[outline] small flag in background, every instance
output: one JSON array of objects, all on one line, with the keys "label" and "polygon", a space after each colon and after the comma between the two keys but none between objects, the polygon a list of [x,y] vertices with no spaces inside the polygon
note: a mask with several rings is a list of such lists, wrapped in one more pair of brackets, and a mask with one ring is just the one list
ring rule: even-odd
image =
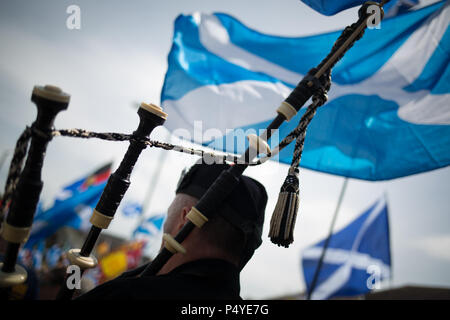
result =
[{"label": "small flag in background", "polygon": [[385,17],[387,18],[391,17],[408,12],[411,9],[416,5],[419,4],[419,0],[391,0],[391,1],[385,4],[383,8],[385,13]]},{"label": "small flag in background", "polygon": [[114,278],[126,271],[127,271],[127,255],[125,250],[117,250],[102,258],[99,262],[99,266],[106,281]]},{"label": "small flag in background", "polygon": [[158,214],[160,215],[155,215],[148,218],[139,226],[137,227],[133,233],[133,239],[137,239],[149,237],[152,237],[159,234],[161,232],[166,216],[165,214]]},{"label": "small flag in background", "polygon": [[151,256],[160,249],[156,245],[160,243],[164,222],[166,218],[166,214],[158,214],[148,218],[139,225],[134,231],[132,237],[133,240],[138,240],[145,241],[144,252],[146,256]]},{"label": "small flag in background", "polygon": [[[380,281],[390,278],[390,264],[391,266],[388,214],[386,201],[383,197],[356,219],[340,231],[332,235],[323,262],[311,299],[327,299],[339,296],[351,296],[365,293],[380,286]],[[302,260],[304,277],[309,293],[325,240],[305,250],[302,254]]]},{"label": "small flag in background", "polygon": [[363,0],[338,0],[340,1],[332,0],[300,0],[310,7],[316,11],[328,16],[333,15],[341,11],[357,6],[364,4],[367,1]]},{"label": "small flag in background", "polygon": [[76,229],[85,230],[90,226],[89,219],[95,206],[99,200],[111,171],[112,162],[101,167],[92,174],[77,181],[63,188],[56,198],[54,204],[50,209],[36,213],[29,239],[24,247],[29,248],[33,247],[35,243],[50,236],[63,226],[69,226]]}]

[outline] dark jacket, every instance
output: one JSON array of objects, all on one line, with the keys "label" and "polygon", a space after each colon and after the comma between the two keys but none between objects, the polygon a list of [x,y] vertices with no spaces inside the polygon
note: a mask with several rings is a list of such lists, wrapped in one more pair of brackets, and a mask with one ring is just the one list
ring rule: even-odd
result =
[{"label": "dark jacket", "polygon": [[190,262],[179,266],[165,275],[151,276],[136,278],[135,275],[139,274],[143,267],[127,273],[115,279],[105,283],[77,298],[77,300],[101,300],[122,299],[139,300],[137,299],[158,300],[194,300],[198,299],[207,300],[231,300],[242,299],[239,295],[240,291],[239,269],[234,265],[226,261],[218,259],[203,259]]}]

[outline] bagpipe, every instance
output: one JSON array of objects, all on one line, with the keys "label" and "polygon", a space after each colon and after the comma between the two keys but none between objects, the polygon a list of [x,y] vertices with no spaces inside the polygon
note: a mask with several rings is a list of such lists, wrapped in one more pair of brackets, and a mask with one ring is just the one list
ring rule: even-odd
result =
[{"label": "bagpipe", "polygon": [[[0,263],[0,290],[3,298],[8,298],[8,289],[26,281],[27,273],[17,262],[20,246],[28,239],[42,188],[41,172],[48,143],[56,136],[63,136],[83,138],[96,138],[113,141],[129,141],[129,146],[117,170],[111,175],[90,219],[92,226],[81,248],[68,250],[67,256],[71,264],[79,267],[82,272],[97,265],[97,259],[91,254],[101,231],[108,228],[130,184],[130,178],[134,167],[142,151],[148,146],[177,151],[199,156],[203,159],[210,158],[217,162],[230,162],[234,164],[227,170],[223,171],[187,216],[188,221],[174,238],[168,234],[163,235],[164,246],[156,257],[145,267],[140,276],[155,275],[174,254],[186,252],[182,243],[194,228],[200,228],[213,217],[217,209],[239,182],[240,177],[248,166],[260,165],[277,154],[285,147],[295,140],[295,146],[291,164],[286,179],[281,188],[279,197],[270,222],[269,236],[272,242],[279,246],[288,247],[293,241],[293,234],[299,203],[299,166],[307,129],[318,108],[327,102],[327,94],[331,85],[331,70],[344,55],[363,35],[373,14],[373,8],[378,8],[383,19],[383,5],[389,1],[384,0],[379,2],[368,1],[359,9],[357,22],[345,28],[327,56],[300,81],[296,87],[277,109],[277,115],[260,136],[248,135],[249,147],[242,155],[221,155],[156,141],[149,140],[151,133],[157,127],[163,125],[168,115],[157,105],[142,103],[138,111],[139,121],[137,129],[131,134],[107,133],[96,133],[80,129],[60,130],[53,129],[53,123],[58,113],[67,109],[70,101],[70,95],[55,86],[35,86],[30,100],[37,106],[37,117],[31,127],[27,127],[18,140],[11,163],[0,208],[1,235],[7,244],[3,262]],[[312,103],[307,107],[296,128],[291,131],[272,151],[267,142],[275,131],[286,121],[290,121],[311,98]],[[70,289],[64,281],[57,296],[58,300],[71,300],[76,289]]]}]

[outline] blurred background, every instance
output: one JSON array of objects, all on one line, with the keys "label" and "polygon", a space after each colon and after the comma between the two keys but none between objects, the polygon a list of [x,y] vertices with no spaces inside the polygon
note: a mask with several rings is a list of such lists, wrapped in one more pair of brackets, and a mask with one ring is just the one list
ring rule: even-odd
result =
[{"label": "blurred background", "polygon": [[[55,84],[71,95],[69,109],[57,116],[55,128],[80,128],[100,132],[116,132],[129,133],[135,130],[138,122],[137,109],[141,102],[160,104],[160,95],[167,67],[167,56],[171,48],[174,22],[179,14],[224,12],[233,16],[249,27],[268,34],[293,37],[310,35],[342,29],[356,20],[357,8],[347,10],[330,17],[322,16],[298,0],[272,1],[268,0],[236,1],[197,0],[187,1],[123,1],[109,0],[89,1],[41,0],[37,1],[1,0],[0,6],[0,187],[4,186],[15,142],[25,126],[32,123],[37,112],[30,100],[33,85]],[[384,182],[372,182],[350,179],[335,226],[336,231],[348,224],[385,193],[388,200],[392,266],[392,278],[382,283],[381,289],[400,287],[407,285],[450,288],[450,168],[446,168]],[[304,169],[300,170],[300,208],[293,243],[288,249],[277,247],[267,237],[269,220],[278,196],[279,189],[285,178],[289,166],[275,162],[269,162],[261,166],[249,168],[245,173],[265,184],[269,197],[263,243],[241,275],[241,297],[248,299],[270,299],[280,297],[297,297],[305,291],[301,260],[302,250],[326,237],[343,183],[344,178]],[[99,243],[104,243],[105,254],[138,239],[132,235],[146,217],[163,216],[174,197],[174,191],[182,170],[195,162],[197,157],[149,148],[143,152],[132,175],[132,183],[113,222]],[[40,198],[43,210],[50,208],[62,189],[108,163],[112,163],[112,171],[117,167],[127,147],[127,143],[57,137],[49,144],[43,170],[44,188]],[[67,7],[74,4],[81,9],[81,28],[71,30],[66,27]],[[174,137],[162,126],[153,132],[152,139],[198,147]],[[150,260],[160,245],[159,235],[150,238],[142,255]],[[73,232],[65,228],[57,236],[67,240]],[[77,235],[70,245],[80,241]],[[135,213],[132,209],[134,203],[138,208]],[[421,1],[426,5],[434,1]],[[47,243],[45,251],[53,245]]]}]

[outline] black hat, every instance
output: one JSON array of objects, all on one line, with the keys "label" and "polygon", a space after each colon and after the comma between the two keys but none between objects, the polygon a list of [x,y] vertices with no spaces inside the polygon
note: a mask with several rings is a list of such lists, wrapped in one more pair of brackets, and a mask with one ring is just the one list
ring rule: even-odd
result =
[{"label": "black hat", "polygon": [[[226,208],[226,210],[219,210],[216,212],[226,212],[226,214],[222,214],[223,218],[243,232],[247,243],[246,245],[251,257],[254,250],[260,246],[266,205],[268,197],[265,189],[263,185],[257,181],[247,176],[242,175],[239,180],[239,183],[221,205],[221,208]],[[227,164],[211,164],[197,163],[191,167],[185,175],[181,177],[175,193],[183,193],[194,197],[200,199],[221,173],[231,167]]]}]

